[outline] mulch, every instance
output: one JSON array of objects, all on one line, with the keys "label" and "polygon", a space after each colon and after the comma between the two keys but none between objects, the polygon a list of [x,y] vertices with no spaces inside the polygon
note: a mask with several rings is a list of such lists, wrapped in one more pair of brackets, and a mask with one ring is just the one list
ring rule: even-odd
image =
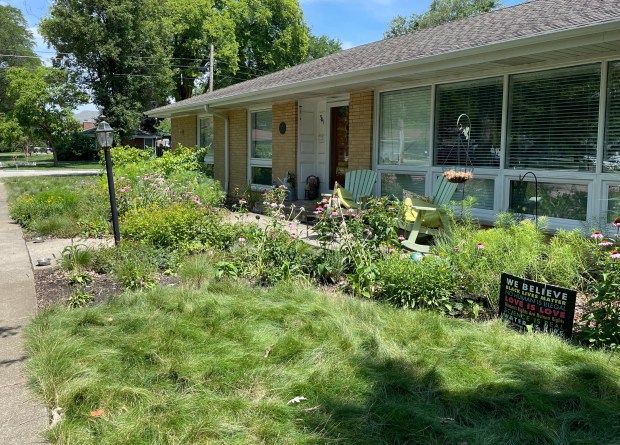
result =
[{"label": "mulch", "polygon": [[[56,304],[67,304],[68,299],[74,290],[68,283],[68,278],[65,272],[61,269],[49,269],[35,270],[34,276],[38,308],[44,308]],[[92,279],[92,281],[84,286],[84,291],[94,297],[94,301],[89,304],[98,304],[106,301],[115,296],[120,294],[126,290],[122,286],[111,274],[105,274],[89,273]],[[178,277],[161,274],[157,278],[159,285],[168,287],[177,285],[179,281]]]}]

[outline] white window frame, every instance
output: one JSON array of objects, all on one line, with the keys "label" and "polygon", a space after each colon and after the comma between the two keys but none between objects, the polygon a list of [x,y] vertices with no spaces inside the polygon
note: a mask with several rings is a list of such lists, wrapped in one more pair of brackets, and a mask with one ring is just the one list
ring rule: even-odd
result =
[{"label": "white window frame", "polygon": [[[252,190],[262,191],[271,189],[272,185],[256,184],[252,183],[252,167],[263,167],[272,169],[272,181],[273,179],[273,169],[272,165],[273,155],[273,110],[271,106],[263,106],[260,107],[248,109],[247,130],[247,158],[248,162],[247,167],[247,180]],[[260,158],[252,158],[252,115],[261,112],[268,112],[272,113],[272,156],[270,159]]]},{"label": "white window frame", "polygon": [[[213,121],[211,126],[214,134],[214,116],[209,114],[202,114],[197,116],[197,120],[196,124],[197,128],[197,138],[196,136],[197,145],[196,143],[198,149],[202,148],[201,139],[201,119],[205,119],[209,118]],[[211,145],[213,149],[213,155],[205,155],[203,162],[204,165],[213,165],[213,168],[215,168],[215,164],[214,155],[215,151],[214,142],[214,135],[213,133]]]}]

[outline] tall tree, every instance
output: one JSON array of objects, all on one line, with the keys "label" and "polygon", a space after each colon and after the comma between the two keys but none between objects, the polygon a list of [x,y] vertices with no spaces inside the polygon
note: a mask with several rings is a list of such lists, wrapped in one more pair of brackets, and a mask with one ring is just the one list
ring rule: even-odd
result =
[{"label": "tall tree", "polygon": [[42,20],[40,30],[46,41],[58,51],[58,64],[73,71],[77,79],[92,95],[95,104],[101,108],[112,126],[124,136],[138,128],[144,110],[166,102],[172,85],[167,40],[168,32],[162,23],[163,2],[159,0],[55,0],[51,6],[48,17]]},{"label": "tall tree", "polygon": [[40,65],[40,61],[33,50],[34,44],[33,36],[27,29],[27,24],[20,10],[10,6],[0,6],[0,113],[6,113],[10,110],[11,106],[6,95],[7,80],[4,69],[13,66],[28,66],[35,67]]},{"label": "tall tree", "polygon": [[314,60],[342,50],[342,42],[338,39],[331,38],[325,35],[318,36],[311,34],[309,37],[309,43],[308,52],[306,57],[306,61]]},{"label": "tall tree", "polygon": [[[48,141],[53,151],[55,166],[58,160],[55,147],[61,141],[72,133],[79,130],[80,125],[73,117],[73,109],[87,101],[87,95],[77,87],[66,70],[42,67],[34,69],[19,67],[7,69],[8,97],[13,101],[14,107],[8,117],[9,122],[18,124],[22,134],[30,134],[35,137]],[[14,137],[19,132],[15,131]]]},{"label": "tall tree", "polygon": [[197,79],[210,69],[208,66],[210,58],[210,45],[213,44],[216,50],[218,62],[234,71],[237,67],[237,58],[238,46],[235,36],[235,23],[227,4],[230,0],[219,1],[213,0],[196,0],[189,2],[185,0],[167,0],[166,11],[163,21],[165,27],[170,33],[170,45],[172,58],[171,65],[174,73],[175,85],[174,95],[176,100],[186,99],[192,95]]},{"label": "tall tree", "polygon": [[235,66],[216,65],[215,72],[217,74],[216,85],[225,86],[253,78],[301,63],[305,60],[308,52],[309,38],[309,29],[305,21],[302,10],[297,0],[245,0],[230,3],[230,7],[235,21],[235,33],[238,46],[238,70]]},{"label": "tall tree", "polygon": [[398,16],[391,20],[388,30],[384,34],[385,38],[393,37],[415,31],[421,29],[429,28],[440,24],[491,11],[502,7],[503,5],[500,0],[433,0],[428,11],[420,15],[414,13],[410,17]]}]

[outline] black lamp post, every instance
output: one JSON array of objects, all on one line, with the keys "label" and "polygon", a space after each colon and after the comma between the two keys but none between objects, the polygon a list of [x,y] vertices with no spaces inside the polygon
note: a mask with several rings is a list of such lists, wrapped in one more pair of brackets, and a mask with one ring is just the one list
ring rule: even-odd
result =
[{"label": "black lamp post", "polygon": [[117,208],[114,185],[114,181],[110,151],[113,141],[113,128],[105,121],[105,117],[101,115],[96,131],[97,138],[99,145],[103,148],[105,157],[107,178],[111,209],[115,245],[120,244],[120,233],[119,229]]}]

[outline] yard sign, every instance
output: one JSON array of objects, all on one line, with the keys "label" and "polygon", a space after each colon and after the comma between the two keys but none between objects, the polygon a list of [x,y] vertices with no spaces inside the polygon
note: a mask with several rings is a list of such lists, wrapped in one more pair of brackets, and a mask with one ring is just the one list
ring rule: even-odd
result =
[{"label": "yard sign", "polygon": [[553,333],[567,338],[571,336],[575,309],[576,291],[533,281],[503,273],[502,272],[499,306],[499,313],[501,318],[523,331],[529,326],[535,331]]}]

